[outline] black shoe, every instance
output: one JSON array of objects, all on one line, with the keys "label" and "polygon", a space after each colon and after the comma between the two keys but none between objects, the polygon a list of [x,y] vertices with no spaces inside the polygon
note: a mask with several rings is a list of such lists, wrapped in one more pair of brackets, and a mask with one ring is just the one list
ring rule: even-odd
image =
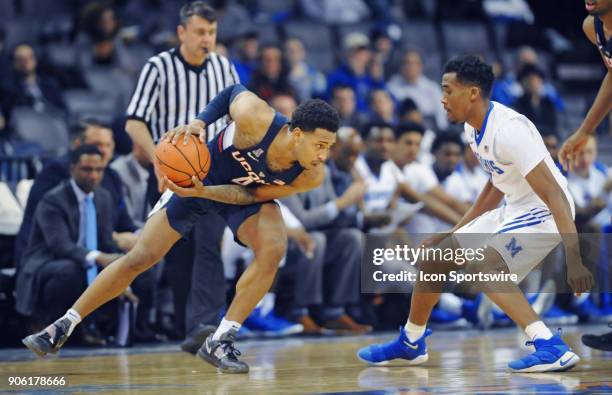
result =
[{"label": "black shoe", "polygon": [[70,327],[70,322],[68,318],[64,318],[56,321],[40,332],[28,336],[21,340],[23,344],[40,357],[43,357],[49,353],[55,354],[68,339],[68,331]]},{"label": "black shoe", "polygon": [[[587,346],[596,349],[604,351],[612,351],[612,331],[601,335],[592,335],[590,334],[582,336],[582,342]],[[608,325],[612,328],[612,323]]]},{"label": "black shoe", "polygon": [[245,362],[239,361],[237,357],[242,354],[234,346],[236,334],[236,330],[230,330],[222,335],[219,340],[212,340],[213,334],[209,335],[200,349],[198,350],[197,355],[207,362],[218,368],[219,371],[223,373],[248,373],[250,367]]},{"label": "black shoe", "polygon": [[142,323],[136,325],[134,329],[134,334],[133,338],[135,342],[144,343],[163,343],[168,341],[168,338],[163,334],[158,333],[153,330],[147,323]]},{"label": "black shoe", "polygon": [[210,325],[200,324],[192,334],[186,338],[181,344],[181,348],[182,350],[191,354],[196,355],[199,349],[204,343],[207,337],[212,334],[216,331],[216,326]]},{"label": "black shoe", "polygon": [[74,329],[74,343],[70,342],[71,347],[73,344],[82,347],[106,347],[109,343],[105,337],[94,323],[90,323],[85,322]]}]

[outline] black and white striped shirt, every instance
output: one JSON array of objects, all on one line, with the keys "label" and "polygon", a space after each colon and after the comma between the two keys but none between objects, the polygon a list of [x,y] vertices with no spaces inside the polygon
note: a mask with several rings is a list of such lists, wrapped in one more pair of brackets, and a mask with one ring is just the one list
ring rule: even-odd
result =
[{"label": "black and white striped shirt", "polygon": [[[138,82],[126,112],[127,118],[139,120],[147,124],[152,135],[153,140],[156,144],[166,131],[176,126],[188,123],[222,90],[226,87],[239,82],[237,73],[232,63],[226,58],[215,53],[210,53],[204,63],[200,66],[196,67],[189,64],[183,59],[177,47],[160,53],[150,58],[141,71]],[[221,119],[207,127],[209,141],[227,123],[226,119]]]}]

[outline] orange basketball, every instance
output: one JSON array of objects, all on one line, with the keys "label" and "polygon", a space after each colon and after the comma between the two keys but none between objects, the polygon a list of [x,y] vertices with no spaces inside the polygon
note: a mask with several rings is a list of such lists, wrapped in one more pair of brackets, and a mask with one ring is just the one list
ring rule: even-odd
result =
[{"label": "orange basketball", "polygon": [[210,166],[210,154],[207,146],[200,141],[198,137],[192,135],[187,144],[183,144],[183,137],[178,138],[176,145],[172,145],[171,141],[167,139],[161,141],[156,145],[155,156],[161,173],[166,176],[177,185],[183,187],[188,187],[193,184],[191,178],[195,174],[201,181],[207,176]]}]

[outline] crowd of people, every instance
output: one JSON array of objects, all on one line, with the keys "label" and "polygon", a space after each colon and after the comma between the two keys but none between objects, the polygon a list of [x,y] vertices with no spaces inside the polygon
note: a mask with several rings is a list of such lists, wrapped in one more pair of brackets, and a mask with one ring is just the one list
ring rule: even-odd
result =
[{"label": "crowd of people", "polygon": [[[440,102],[442,95],[437,67],[427,68],[429,54],[416,47],[403,47],[397,38],[398,18],[445,18],[445,1],[440,1],[435,9],[420,1],[393,2],[342,1],[294,2],[270,11],[245,3],[213,0],[216,40],[203,43],[207,57],[214,55],[223,69],[212,84],[241,83],[289,119],[300,101],[321,97],[336,109],[342,122],[326,166],[326,179],[320,188],[280,200],[290,245],[276,281],[241,329],[240,337],[266,336],[363,334],[376,330],[394,329],[405,322],[409,294],[361,293],[362,253],[368,234],[392,234],[403,242],[418,245],[426,235],[450,229],[470,207],[489,178],[455,124],[450,125]],[[30,183],[1,174],[12,186],[6,192],[20,201],[15,210],[22,219],[14,236],[15,246],[2,261],[14,266],[15,308],[28,333],[41,329],[68,309],[97,273],[134,245],[158,193],[150,150],[126,124],[126,119],[144,122],[150,131],[159,127],[150,120],[160,113],[161,104],[141,104],[155,69],[152,54],[190,42],[188,28],[176,35],[181,1],[128,0],[111,2],[85,1],[65,2],[72,27],[19,43],[3,31],[0,97],[0,154],[45,158],[45,164],[30,175]],[[223,226],[215,228],[218,251],[207,252],[217,267],[214,273],[203,272],[197,261],[198,247],[177,266],[169,261],[144,272],[118,300],[87,319],[73,342],[91,346],[185,339],[183,350],[191,352],[189,340],[198,333],[198,324],[212,324],[221,317],[237,281],[254,257]],[[497,74],[491,99],[515,108],[536,124],[554,161],[566,131],[564,98],[537,50],[522,45],[511,63],[490,59]],[[567,177],[576,206],[576,224],[581,233],[609,233],[612,210],[612,163],[599,163],[597,141],[593,137]],[[556,296],[547,281],[529,279],[531,300],[550,323],[607,322],[612,318],[612,302],[607,295]],[[352,23],[371,26],[370,31],[358,30],[338,35],[332,65],[326,69],[312,63],[305,37],[281,34],[297,12],[322,24]],[[432,314],[432,324],[451,328],[505,326],[511,321],[495,308],[487,318],[477,314],[484,297],[445,294]],[[36,140],[24,141],[19,111],[24,107],[65,125],[71,150],[46,150]],[[221,291],[203,314],[192,307],[212,289]],[[466,6],[463,16],[495,19],[490,7],[481,7],[479,13]],[[534,18],[526,2],[512,17],[522,22]],[[172,61],[185,63],[183,80],[201,69],[176,56]],[[181,116],[185,124],[202,109]],[[204,288],[196,276],[210,276]],[[30,193],[18,195],[21,183]],[[38,131],[36,139],[45,139],[45,130]],[[488,56],[495,52],[486,48],[481,55]],[[211,316],[197,322],[197,314]]]}]

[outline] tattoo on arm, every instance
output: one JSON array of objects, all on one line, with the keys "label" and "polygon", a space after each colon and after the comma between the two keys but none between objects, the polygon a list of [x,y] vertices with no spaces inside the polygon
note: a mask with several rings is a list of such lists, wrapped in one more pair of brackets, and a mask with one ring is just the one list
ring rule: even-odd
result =
[{"label": "tattoo on arm", "polygon": [[224,203],[239,205],[247,205],[257,203],[258,201],[252,192],[255,191],[254,190],[238,185],[216,185],[214,186],[209,186],[205,187],[205,198]]}]

